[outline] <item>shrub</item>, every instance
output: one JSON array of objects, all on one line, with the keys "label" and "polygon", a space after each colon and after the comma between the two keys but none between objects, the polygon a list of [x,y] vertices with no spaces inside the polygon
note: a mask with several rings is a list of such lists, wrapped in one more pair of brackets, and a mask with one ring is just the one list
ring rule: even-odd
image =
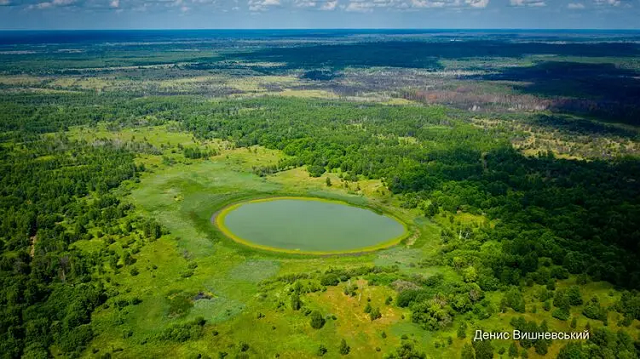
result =
[{"label": "shrub", "polygon": [[535,352],[540,355],[546,355],[548,352],[548,344],[546,340],[537,340],[535,343],[534,348],[535,346]]},{"label": "shrub", "polygon": [[326,171],[325,167],[317,165],[312,165],[307,168],[308,171],[310,176],[313,177],[319,177]]},{"label": "shrub", "polygon": [[343,291],[345,295],[348,295],[353,297],[356,296],[357,292],[356,292],[358,288],[357,284],[347,284],[344,289],[344,291]]},{"label": "shrub", "polygon": [[555,294],[553,301],[553,305],[556,307],[564,309],[568,311],[569,307],[570,307],[570,303],[569,299],[564,290],[557,290]]},{"label": "shrub", "polygon": [[553,317],[563,321],[567,321],[570,316],[570,313],[565,309],[561,308],[557,308],[559,309],[554,310],[552,314]]},{"label": "shrub", "polygon": [[311,320],[310,318],[310,323],[311,327],[315,329],[319,329],[323,327],[326,321],[325,320],[322,315],[319,311],[314,311],[310,313]]},{"label": "shrub", "polygon": [[516,288],[511,288],[505,295],[505,299],[506,305],[510,307],[517,312],[524,313],[526,311],[524,298],[520,290]]},{"label": "shrub", "polygon": [[301,308],[302,304],[300,297],[298,293],[294,293],[291,298],[291,308],[294,310],[298,310]]},{"label": "shrub", "polygon": [[420,292],[416,290],[406,290],[401,292],[398,296],[396,301],[396,305],[399,307],[408,307],[416,298]]},{"label": "shrub", "polygon": [[578,286],[571,286],[566,293],[566,296],[568,300],[570,305],[574,306],[578,306],[583,304],[583,299],[580,290]]},{"label": "shrub", "polygon": [[202,327],[206,321],[201,317],[197,317],[194,321],[186,323],[180,324],[175,324],[164,330],[160,335],[160,339],[165,340],[169,340],[179,342],[183,342],[192,339],[196,339],[200,337],[202,331]]},{"label": "shrub", "polygon": [[475,351],[476,359],[490,359],[494,357],[493,349],[494,351],[491,341],[485,340],[481,341],[473,341],[472,344]]},{"label": "shrub", "polygon": [[371,310],[369,314],[370,314],[370,318],[372,322],[373,321],[382,317],[380,310],[376,307]]},{"label": "shrub", "polygon": [[594,319],[598,319],[602,320],[602,318],[606,316],[606,312],[601,308],[598,298],[594,296],[584,307],[582,312],[587,318]]},{"label": "shrub", "polygon": [[345,339],[342,339],[339,348],[339,352],[341,355],[345,355],[349,354],[350,350],[350,346],[347,344]]},{"label": "shrub", "polygon": [[339,278],[336,274],[332,273],[327,273],[329,274],[325,274],[320,280],[320,283],[324,286],[335,286],[339,284],[340,282]]},{"label": "shrub", "polygon": [[320,345],[316,353],[317,356],[324,356],[327,352],[328,351],[326,347],[324,345]]},{"label": "shrub", "polygon": [[365,305],[364,313],[368,313],[367,314],[371,313],[372,309],[372,305],[371,307],[370,303],[367,303],[366,307]]},{"label": "shrub", "polygon": [[457,333],[457,337],[461,339],[462,339],[466,338],[466,334],[467,326],[466,322],[461,322],[459,327],[458,328]]},{"label": "shrub", "polygon": [[518,356],[518,349],[515,343],[516,342],[512,342],[509,347],[509,352],[508,354],[510,358],[514,358]]}]

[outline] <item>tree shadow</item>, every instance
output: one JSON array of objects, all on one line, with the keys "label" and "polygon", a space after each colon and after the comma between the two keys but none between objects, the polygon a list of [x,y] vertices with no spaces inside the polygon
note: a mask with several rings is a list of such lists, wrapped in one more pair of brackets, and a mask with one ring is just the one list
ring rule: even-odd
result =
[{"label": "tree shadow", "polygon": [[640,125],[640,73],[634,70],[620,68],[610,63],[591,63],[548,61],[528,67],[515,67],[507,68],[499,73],[480,76],[480,80],[499,81],[511,81],[516,82],[515,89],[520,92],[544,97],[551,99],[550,109],[554,112],[576,114],[608,121],[622,122],[636,125]]},{"label": "tree shadow", "polygon": [[467,41],[375,41],[344,44],[320,44],[308,46],[276,47],[266,47],[250,53],[238,53],[230,57],[255,62],[277,62],[286,63],[286,68],[309,69],[328,67],[339,70],[349,66],[361,67],[380,66],[432,69],[436,70],[444,68],[439,62],[440,59],[466,59],[491,57],[510,58],[520,58],[528,55],[541,54],[553,54],[561,56],[602,57],[614,54],[618,57],[634,57],[640,55],[640,46],[632,43],[570,43],[566,44],[542,42],[538,43],[499,41],[492,40],[471,40]]},{"label": "tree shadow", "polygon": [[596,135],[615,136],[623,138],[634,139],[640,138],[640,132],[604,123],[576,118],[570,115],[556,114],[554,115],[538,115],[530,120],[531,123],[545,128],[549,128],[562,131],[563,133],[577,135]]}]

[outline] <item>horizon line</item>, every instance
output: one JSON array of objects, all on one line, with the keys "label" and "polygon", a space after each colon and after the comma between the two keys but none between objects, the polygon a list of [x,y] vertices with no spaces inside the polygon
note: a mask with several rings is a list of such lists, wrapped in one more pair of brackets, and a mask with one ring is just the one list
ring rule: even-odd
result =
[{"label": "horizon line", "polygon": [[0,29],[0,32],[23,31],[310,31],[314,30],[333,31],[382,30],[421,31],[475,31],[479,30],[486,31],[629,31],[640,32],[640,28],[485,28],[481,27],[475,28],[417,28],[409,27],[405,28],[381,27],[343,28],[314,28],[309,28],[94,28],[44,29],[35,28],[31,29],[22,29],[18,28],[14,29]]}]

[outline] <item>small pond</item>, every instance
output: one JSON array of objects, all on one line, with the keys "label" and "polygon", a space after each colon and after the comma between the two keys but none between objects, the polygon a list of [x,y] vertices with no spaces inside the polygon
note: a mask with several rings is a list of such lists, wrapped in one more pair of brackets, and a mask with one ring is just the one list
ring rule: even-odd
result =
[{"label": "small pond", "polygon": [[216,220],[216,224],[226,235],[239,242],[267,249],[307,252],[353,252],[359,249],[372,249],[397,242],[406,234],[406,227],[394,218],[376,213],[370,210],[345,204],[340,202],[308,198],[269,198],[271,199],[250,201],[233,205],[223,210]]}]

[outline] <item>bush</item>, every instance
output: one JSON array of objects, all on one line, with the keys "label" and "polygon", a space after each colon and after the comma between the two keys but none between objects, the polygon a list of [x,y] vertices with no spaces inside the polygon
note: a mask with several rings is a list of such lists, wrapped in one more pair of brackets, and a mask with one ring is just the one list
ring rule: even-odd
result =
[{"label": "bush", "polygon": [[457,337],[461,339],[462,339],[466,338],[466,334],[467,326],[466,322],[461,322],[459,327],[458,328],[457,333]]},{"label": "bush", "polygon": [[554,310],[552,314],[553,317],[563,321],[569,320],[570,314],[567,310],[562,308],[557,308],[559,309]]},{"label": "bush", "polygon": [[311,165],[313,166],[308,166],[307,170],[308,170],[310,176],[313,177],[320,177],[323,173],[327,172],[326,171],[325,167],[317,165]]},{"label": "bush", "polygon": [[315,329],[319,329],[323,327],[326,321],[322,315],[319,311],[314,311],[310,314],[311,320],[310,318],[310,323],[311,327]]},{"label": "bush", "polygon": [[344,289],[343,293],[346,295],[354,297],[355,295],[356,297],[357,292],[356,292],[358,288],[357,284],[353,283],[355,284],[347,284]]},{"label": "bush", "polygon": [[420,292],[416,290],[406,290],[401,292],[398,296],[396,301],[396,305],[399,307],[408,307],[417,297]]},{"label": "bush", "polygon": [[578,286],[572,286],[567,290],[566,295],[570,305],[574,306],[578,306],[583,304],[583,299],[580,290]]},{"label": "bush", "polygon": [[320,282],[323,286],[337,286],[340,282],[339,278],[336,274],[332,273],[328,273],[321,277]]},{"label": "bush", "polygon": [[535,343],[534,348],[535,346],[535,352],[540,355],[546,355],[548,352],[548,344],[546,340],[537,340]]},{"label": "bush", "polygon": [[373,321],[382,317],[380,310],[376,307],[371,310],[369,314],[370,314],[370,318],[372,322]]},{"label": "bush", "polygon": [[472,343],[473,349],[474,347],[476,359],[489,359],[493,358],[494,354],[493,351],[493,347],[491,343],[491,341],[485,340],[481,341],[473,341]]},{"label": "bush", "polygon": [[202,328],[206,321],[201,317],[197,317],[194,321],[186,323],[180,324],[175,324],[164,330],[160,335],[160,339],[174,341],[179,342],[183,342],[192,339],[197,339],[201,336]]},{"label": "bush", "polygon": [[372,305],[371,307],[370,303],[367,303],[366,307],[365,305],[364,313],[368,313],[367,314],[371,313],[372,309]]},{"label": "bush", "polygon": [[515,288],[511,288],[505,295],[506,305],[510,307],[517,312],[524,313],[526,309],[525,306],[525,301],[523,296],[519,289]]},{"label": "bush", "polygon": [[300,297],[298,293],[294,293],[291,298],[291,308],[294,310],[298,310],[301,308],[302,304]]},{"label": "bush", "polygon": [[570,303],[569,299],[564,290],[557,290],[554,296],[553,303],[555,307],[561,308],[567,311],[570,307]]},{"label": "bush", "polygon": [[349,354],[350,350],[350,346],[347,344],[345,339],[342,339],[339,348],[339,352],[341,355],[345,355]]},{"label": "bush", "polygon": [[403,359],[407,358],[414,359],[426,359],[426,354],[418,351],[414,348],[413,344],[409,342],[403,342],[400,347],[396,349],[395,353],[391,353],[390,355],[386,356],[386,358],[391,359]]},{"label": "bush", "polygon": [[316,353],[317,356],[324,356],[327,352],[328,351],[327,349],[324,345],[320,345]]},{"label": "bush", "polygon": [[586,317],[592,319],[597,319],[601,320],[606,317],[606,313],[600,305],[598,298],[594,296],[584,307],[582,313]]}]

